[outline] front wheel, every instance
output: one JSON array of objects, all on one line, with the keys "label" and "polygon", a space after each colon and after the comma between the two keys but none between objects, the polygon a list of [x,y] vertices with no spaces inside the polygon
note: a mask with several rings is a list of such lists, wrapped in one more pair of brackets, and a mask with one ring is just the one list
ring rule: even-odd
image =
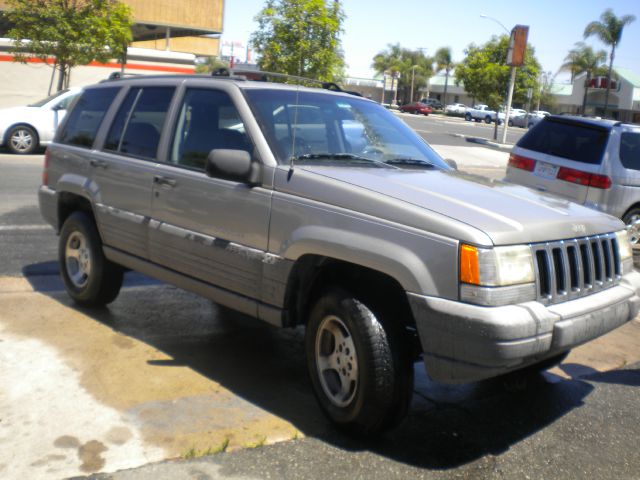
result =
[{"label": "front wheel", "polygon": [[18,125],[11,129],[7,137],[8,141],[7,146],[12,153],[17,154],[22,154],[24,155],[33,153],[37,147],[39,142],[37,133],[34,129],[26,125]]},{"label": "front wheel", "polygon": [[61,274],[67,293],[77,303],[84,306],[103,306],[113,301],[119,293],[123,280],[123,269],[105,258],[100,237],[92,217],[84,212],[74,212],[66,219],[60,232],[59,245],[59,258]]},{"label": "front wheel", "polygon": [[465,115],[465,120],[467,121],[471,121],[472,119],[472,118],[471,114],[467,113]]},{"label": "front wheel", "polygon": [[511,120],[508,121],[508,126],[511,127],[515,126],[514,125],[513,121]]},{"label": "front wheel", "polygon": [[393,427],[403,419],[409,407],[413,388],[413,365],[404,342],[403,331],[393,318],[384,318],[380,312],[375,313],[369,305],[360,301],[344,289],[334,288],[326,291],[319,297],[312,309],[307,326],[305,341],[308,368],[315,395],[323,411],[338,427],[355,434],[361,435],[379,432]]},{"label": "front wheel", "polygon": [[484,118],[486,124],[490,124],[492,120],[490,116],[486,116],[485,119]]}]

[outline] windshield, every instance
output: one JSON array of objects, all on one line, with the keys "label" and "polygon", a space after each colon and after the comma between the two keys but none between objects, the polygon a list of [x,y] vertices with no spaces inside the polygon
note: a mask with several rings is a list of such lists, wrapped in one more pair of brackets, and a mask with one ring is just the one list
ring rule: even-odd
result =
[{"label": "windshield", "polygon": [[379,105],[367,100],[324,92],[292,91],[269,89],[245,89],[246,94],[268,142],[280,163],[288,163],[292,160],[354,166],[377,166],[387,164],[396,168],[416,168],[421,165],[427,168],[451,169],[429,145],[393,114]]},{"label": "windshield", "polygon": [[46,98],[29,105],[27,106],[34,107],[41,107],[58,97],[65,94],[69,91],[69,89],[66,89],[59,91],[52,95]]}]

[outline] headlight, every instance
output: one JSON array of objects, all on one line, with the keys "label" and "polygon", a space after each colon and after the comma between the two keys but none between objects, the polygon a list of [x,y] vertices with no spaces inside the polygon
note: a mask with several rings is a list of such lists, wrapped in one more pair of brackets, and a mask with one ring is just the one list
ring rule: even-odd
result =
[{"label": "headlight", "polygon": [[633,255],[632,246],[629,240],[628,234],[627,230],[622,230],[615,233],[618,246],[618,251],[621,261],[631,258]]},{"label": "headlight", "polygon": [[489,249],[475,247],[470,245],[462,244],[460,251],[460,267],[459,278],[461,283],[483,286],[505,286],[531,283],[535,282],[535,274],[532,254],[530,248],[524,245],[516,246],[497,247]]}]

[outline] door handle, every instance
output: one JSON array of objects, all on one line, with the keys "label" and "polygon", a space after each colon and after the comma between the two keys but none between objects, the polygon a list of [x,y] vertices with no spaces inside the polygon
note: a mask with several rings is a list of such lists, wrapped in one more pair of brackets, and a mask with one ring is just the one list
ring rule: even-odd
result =
[{"label": "door handle", "polygon": [[108,162],[104,160],[92,159],[90,161],[90,165],[94,167],[106,169],[108,166]]},{"label": "door handle", "polygon": [[177,183],[175,179],[159,175],[155,175],[154,178],[154,183],[155,183],[162,186],[170,187],[174,187]]}]

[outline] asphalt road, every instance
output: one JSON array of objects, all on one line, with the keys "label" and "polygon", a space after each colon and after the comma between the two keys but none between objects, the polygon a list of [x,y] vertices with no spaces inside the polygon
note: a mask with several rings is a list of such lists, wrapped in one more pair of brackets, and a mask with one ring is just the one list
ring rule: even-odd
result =
[{"label": "asphalt road", "polygon": [[[134,479],[225,478],[381,478],[590,478],[638,479],[640,470],[640,453],[635,442],[640,434],[640,371],[633,365],[622,371],[598,373],[628,364],[629,339],[636,339],[632,349],[640,352],[640,323],[635,321],[613,341],[592,344],[557,370],[523,384],[517,377],[452,387],[430,383],[421,364],[416,364],[416,386],[410,415],[400,428],[373,442],[347,438],[330,427],[318,410],[305,374],[301,331],[278,330],[221,309],[195,295],[131,274],[121,295],[108,309],[88,311],[74,307],[61,289],[56,263],[57,237],[40,218],[35,193],[41,176],[42,156],[22,157],[0,155],[0,402],[0,478],[61,478],[77,473],[124,469],[167,458],[197,456],[216,450],[231,437],[230,453],[187,461],[172,461],[96,478]],[[487,169],[499,172],[505,153],[474,145],[452,136],[444,118],[408,118],[436,148],[459,153],[459,163],[482,152],[496,163]],[[458,122],[457,129],[487,128]]]}]

